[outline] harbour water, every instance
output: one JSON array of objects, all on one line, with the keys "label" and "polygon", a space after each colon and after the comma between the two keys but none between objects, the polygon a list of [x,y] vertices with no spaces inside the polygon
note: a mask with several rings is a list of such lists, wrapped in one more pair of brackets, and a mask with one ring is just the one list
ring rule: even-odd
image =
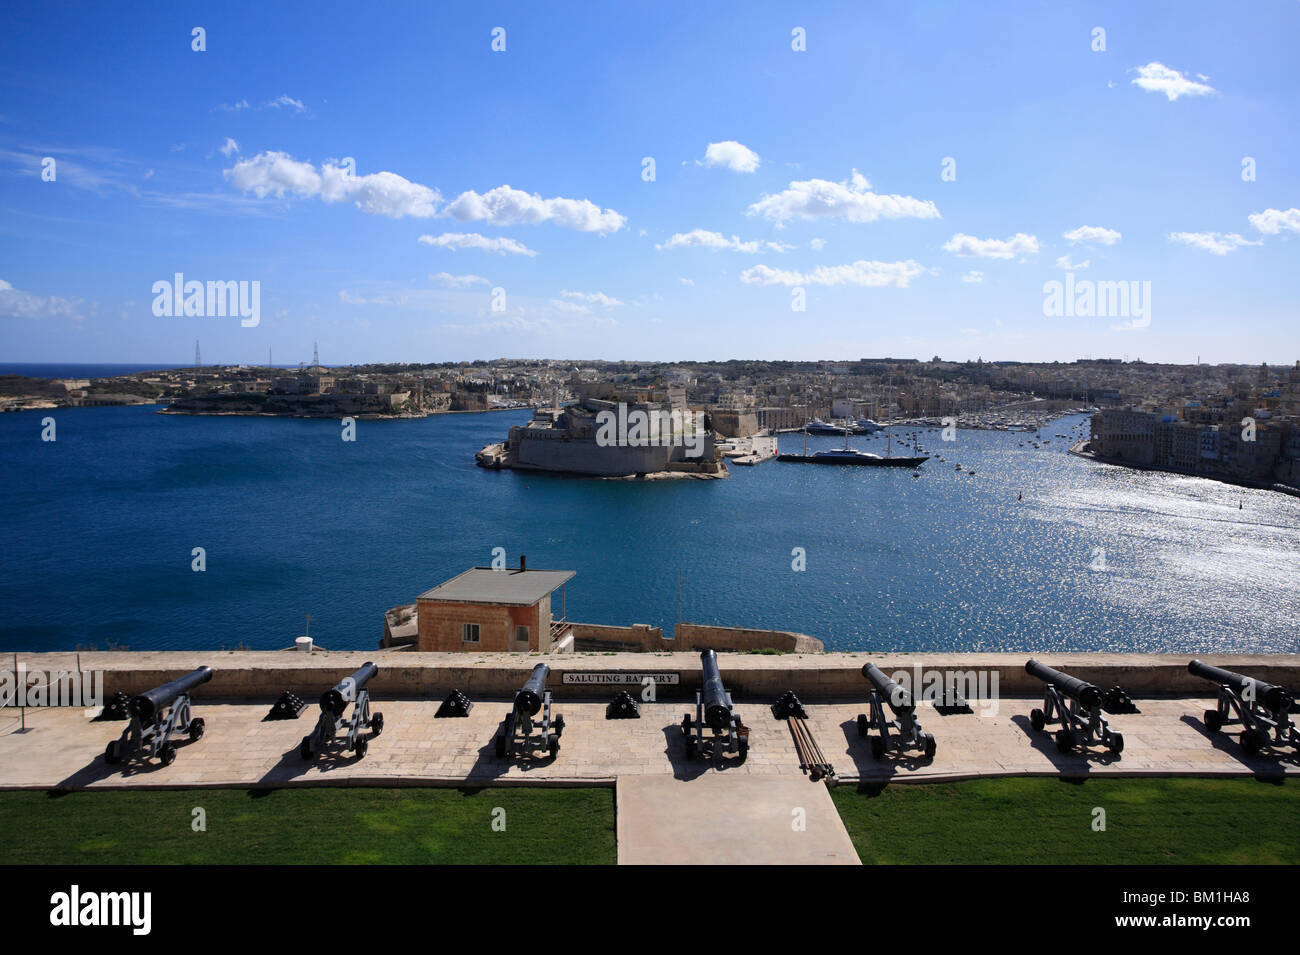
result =
[{"label": "harbour water", "polygon": [[[510,563],[578,571],[565,596],[569,620],[612,624],[692,622],[798,630],[838,650],[951,651],[1300,652],[1300,499],[1187,477],[1103,466],[1069,455],[1065,438],[1083,419],[1061,419],[1042,430],[1051,443],[1036,450],[1013,432],[962,431],[948,444],[934,430],[921,437],[930,459],[915,478],[908,469],[814,467],[776,462],[738,469],[725,481],[606,481],[476,468],[473,453],[528,418],[528,412],[442,415],[417,420],[359,421],[354,442],[343,442],[338,421],[157,415],[150,406],[58,410],[56,442],[41,441],[41,412],[0,415],[0,647],[17,650],[278,648],[303,632],[307,613],[316,643],[329,649],[373,648],[382,632],[382,612],[505,548]],[[853,446],[883,453],[885,439],[853,437]],[[809,438],[809,448],[838,447],[843,439]],[[783,451],[802,447],[802,435],[782,435]],[[206,571],[191,569],[197,547],[204,548]],[[796,547],[805,554],[806,571],[793,570]]]}]

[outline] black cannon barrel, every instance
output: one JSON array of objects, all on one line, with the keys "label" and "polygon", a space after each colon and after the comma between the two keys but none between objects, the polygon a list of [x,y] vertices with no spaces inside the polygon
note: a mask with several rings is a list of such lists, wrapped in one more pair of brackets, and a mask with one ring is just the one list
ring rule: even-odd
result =
[{"label": "black cannon barrel", "polygon": [[536,714],[542,706],[546,683],[549,676],[549,666],[544,663],[538,663],[534,668],[529,678],[515,696],[515,708],[523,707],[530,716]]},{"label": "black cannon barrel", "polygon": [[729,726],[731,718],[731,710],[727,703],[727,697],[718,666],[715,651],[709,649],[701,652],[701,661],[703,681],[702,694],[705,723],[716,731]]},{"label": "black cannon barrel", "polygon": [[1054,686],[1065,695],[1076,700],[1083,706],[1089,709],[1095,709],[1100,706],[1103,700],[1103,692],[1096,686],[1049,667],[1031,658],[1026,664],[1026,671],[1037,678]]},{"label": "black cannon barrel", "polygon": [[159,712],[177,697],[210,680],[214,671],[208,666],[202,666],[185,675],[132,698],[129,705],[130,713],[146,723],[153,721]]},{"label": "black cannon barrel", "polygon": [[915,710],[915,706],[911,694],[894,681],[873,664],[869,662],[862,667],[862,674],[870,681],[896,714],[909,713]]},{"label": "black cannon barrel", "polygon": [[336,717],[341,716],[347,705],[355,700],[360,691],[378,672],[377,666],[372,662],[366,662],[351,675],[321,695],[320,702],[322,709],[330,712]]},{"label": "black cannon barrel", "polygon": [[1289,709],[1293,701],[1291,693],[1283,687],[1267,683],[1239,673],[1221,668],[1194,659],[1188,664],[1188,669],[1192,674],[1219,684],[1225,684],[1244,694],[1252,695],[1254,699],[1274,711]]}]

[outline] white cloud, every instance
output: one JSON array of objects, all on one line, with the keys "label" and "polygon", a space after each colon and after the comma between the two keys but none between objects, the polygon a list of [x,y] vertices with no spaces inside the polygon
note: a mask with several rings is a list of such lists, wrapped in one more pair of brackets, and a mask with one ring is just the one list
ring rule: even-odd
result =
[{"label": "white cloud", "polygon": [[436,247],[455,250],[462,249],[475,249],[498,254],[517,254],[532,257],[537,256],[537,252],[510,238],[489,238],[477,233],[446,233],[438,236],[422,235],[418,238],[418,242]]},{"label": "white cloud", "polygon": [[1282,232],[1300,232],[1300,209],[1294,208],[1287,210],[1271,209],[1249,215],[1249,220],[1252,226],[1260,232],[1271,235],[1276,235]]},{"label": "white cloud", "polygon": [[429,276],[430,280],[450,288],[465,288],[477,285],[491,285],[490,281],[486,278],[474,274],[460,275],[455,275],[445,272],[440,272]]},{"label": "white cloud", "polygon": [[1236,233],[1226,233],[1208,232],[1200,233],[1176,232],[1170,234],[1169,239],[1174,242],[1183,244],[1219,255],[1224,255],[1242,246],[1263,244],[1259,241],[1250,241]]},{"label": "white cloud", "polygon": [[240,150],[237,142],[232,137],[227,137],[223,145],[218,149],[222,154],[228,157],[233,153],[238,153]]},{"label": "white cloud", "polygon": [[1085,260],[1081,262],[1077,263],[1072,262],[1069,255],[1062,255],[1056,259],[1056,267],[1066,271],[1076,271],[1086,269],[1090,266],[1090,260]]},{"label": "white cloud", "polygon": [[625,303],[602,292],[585,293],[577,291],[561,290],[562,297],[606,308],[623,306]]},{"label": "white cloud", "polygon": [[680,281],[683,286],[693,287],[695,283],[693,279],[682,277]]},{"label": "white cloud", "polygon": [[308,110],[302,101],[291,97],[286,94],[282,94],[273,100],[265,101],[254,108],[246,98],[230,104],[219,104],[214,110],[228,112],[240,112],[248,110],[256,110],[288,108],[296,112],[304,113]]},{"label": "white cloud", "polygon": [[1093,243],[1105,245],[1113,245],[1122,238],[1121,232],[1103,227],[1091,226],[1081,226],[1073,230],[1063,233],[1063,237],[1072,243]]},{"label": "white cloud", "polygon": [[266,103],[264,108],[289,108],[299,112],[306,112],[306,108],[302,101],[290,97],[286,94],[281,94],[280,96]]},{"label": "white cloud", "polygon": [[820,251],[826,246],[826,240],[822,238],[813,238],[810,242],[810,248],[814,251]]},{"label": "white cloud", "polygon": [[362,212],[396,218],[429,218],[435,215],[441,196],[437,190],[408,180],[389,171],[357,176],[330,162],[323,163],[319,170],[309,162],[298,161],[283,152],[267,151],[250,158],[240,160],[230,169],[222,171],[224,176],[240,192],[251,192],[260,199],[270,195],[278,198],[288,194],[303,198],[318,197],[329,204],[351,199]]},{"label": "white cloud", "polygon": [[741,280],[747,284],[796,286],[811,285],[833,286],[848,285],[871,287],[893,286],[906,289],[912,279],[924,271],[920,264],[912,260],[888,263],[876,261],[859,260],[850,264],[834,266],[819,266],[809,272],[776,269],[760,264],[745,270],[741,275]]},{"label": "white cloud", "polygon": [[982,283],[984,277],[982,272],[977,270],[972,270],[965,273],[961,276],[961,281],[965,283],[972,284]]},{"label": "white cloud", "polygon": [[945,250],[961,256],[972,256],[999,259],[1011,259],[1017,256],[1037,254],[1039,248],[1038,241],[1035,236],[1018,233],[1008,239],[982,239],[962,233],[957,233],[943,246]]},{"label": "white cloud", "polygon": [[854,223],[872,222],[879,218],[940,218],[939,211],[933,202],[908,196],[875,194],[865,176],[854,170],[849,180],[838,183],[820,179],[790,182],[788,188],[779,193],[764,196],[748,208],[749,215],[760,215],[779,224],[795,219],[841,218]]},{"label": "white cloud", "polygon": [[665,250],[688,247],[699,247],[717,250],[728,250],[751,254],[764,251],[777,252],[789,251],[793,246],[781,243],[762,240],[755,240],[744,242],[734,235],[729,239],[719,233],[695,228],[691,232],[674,234],[665,242],[654,247],[659,250]]},{"label": "white cloud", "polygon": [[697,160],[697,165],[712,167],[724,167],[736,172],[751,173],[757,170],[761,161],[759,156],[747,147],[737,141],[725,141],[707,144],[706,152],[703,160]]},{"label": "white cloud", "polygon": [[451,201],[444,210],[444,214],[463,222],[482,221],[498,226],[550,222],[562,227],[594,232],[617,232],[626,222],[626,218],[612,209],[603,209],[586,199],[578,200],[560,197],[548,199],[503,185],[481,194],[472,190],[464,192]]},{"label": "white cloud", "polygon": [[0,278],[0,318],[68,318],[76,320],[83,318],[82,310],[83,300],[53,296],[43,297],[16,289],[7,281]]},{"label": "white cloud", "polygon": [[591,309],[585,305],[578,303],[556,299],[552,299],[549,304],[557,311],[570,314],[590,314]]},{"label": "white cloud", "polygon": [[[1154,61],[1143,66],[1135,68],[1138,76],[1130,82],[1147,91],[1164,93],[1170,102],[1184,96],[1198,96],[1216,92],[1208,83],[1200,82],[1188,78],[1178,71]],[[1202,81],[1209,78],[1198,74]]]}]

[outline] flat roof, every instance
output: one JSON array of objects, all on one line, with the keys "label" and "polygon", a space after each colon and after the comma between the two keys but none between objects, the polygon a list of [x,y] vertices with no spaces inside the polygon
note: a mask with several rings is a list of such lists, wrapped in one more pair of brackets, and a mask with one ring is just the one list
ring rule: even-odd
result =
[{"label": "flat roof", "polygon": [[420,595],[418,599],[448,602],[531,606],[559,588],[576,575],[574,571],[505,569],[497,570],[486,567],[474,567]]}]

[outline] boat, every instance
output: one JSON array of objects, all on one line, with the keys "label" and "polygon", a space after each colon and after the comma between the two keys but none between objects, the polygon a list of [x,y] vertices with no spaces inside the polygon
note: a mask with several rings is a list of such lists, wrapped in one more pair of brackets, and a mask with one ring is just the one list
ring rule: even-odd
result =
[{"label": "boat", "polygon": [[837,436],[850,434],[850,430],[842,426],[822,421],[819,417],[815,418],[805,426],[806,433],[816,435],[832,435]]},{"label": "boat", "polygon": [[840,433],[844,433],[845,443],[844,448],[819,451],[809,454],[807,448],[807,433],[826,433],[813,431],[813,424],[825,424],[814,418],[814,422],[805,428],[804,448],[802,454],[777,454],[777,461],[802,463],[896,467],[917,467],[928,460],[928,456],[892,457],[892,435],[887,426],[887,455],[885,456],[850,448],[848,444],[849,431],[842,429]]},{"label": "boat", "polygon": [[916,467],[928,460],[928,456],[908,457],[883,456],[854,449],[844,448],[819,451],[811,454],[793,454],[783,453],[778,455],[778,461],[825,464],[881,466],[888,467]]}]

